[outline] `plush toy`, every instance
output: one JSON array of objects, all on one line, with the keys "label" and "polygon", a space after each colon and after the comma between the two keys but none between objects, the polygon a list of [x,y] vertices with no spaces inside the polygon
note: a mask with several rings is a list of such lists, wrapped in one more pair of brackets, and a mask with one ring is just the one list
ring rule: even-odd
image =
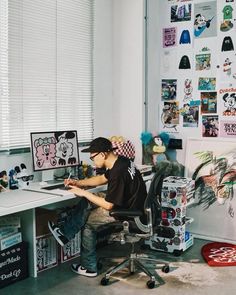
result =
[{"label": "plush toy", "polygon": [[151,133],[147,132],[143,132],[141,135],[141,139],[143,146],[143,163],[149,165],[154,165],[154,166],[164,160],[167,160],[167,157],[165,153],[166,152],[166,148],[168,145],[169,140],[169,136],[167,133],[163,132],[161,133],[157,136],[153,136]]},{"label": "plush toy", "polygon": [[122,136],[112,136],[110,139],[110,140],[112,144],[113,148],[115,148],[114,153],[117,155],[123,156],[128,158],[132,160],[134,160],[135,156],[135,147],[133,143]]}]

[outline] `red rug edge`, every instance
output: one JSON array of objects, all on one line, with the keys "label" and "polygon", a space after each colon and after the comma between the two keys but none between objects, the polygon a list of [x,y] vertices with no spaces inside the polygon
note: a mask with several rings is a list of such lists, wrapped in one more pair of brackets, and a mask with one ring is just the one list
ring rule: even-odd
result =
[{"label": "red rug edge", "polygon": [[236,266],[236,261],[234,262],[230,262],[228,263],[224,262],[220,263],[220,262],[217,263],[211,260],[208,260],[205,254],[204,255],[204,251],[206,251],[212,248],[213,247],[219,248],[220,247],[232,247],[236,249],[236,244],[232,244],[223,242],[212,242],[207,244],[202,247],[201,252],[202,255],[207,264],[212,267],[219,267],[232,266]]}]

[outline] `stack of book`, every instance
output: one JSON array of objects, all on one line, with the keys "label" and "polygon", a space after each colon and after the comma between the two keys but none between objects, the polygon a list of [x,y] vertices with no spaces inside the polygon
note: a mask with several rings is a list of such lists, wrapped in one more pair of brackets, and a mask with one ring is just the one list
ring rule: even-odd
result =
[{"label": "stack of book", "polygon": [[8,248],[21,242],[22,242],[21,225],[20,221],[20,217],[15,215],[7,215],[9,216],[4,216],[0,218],[0,251],[4,250]]}]

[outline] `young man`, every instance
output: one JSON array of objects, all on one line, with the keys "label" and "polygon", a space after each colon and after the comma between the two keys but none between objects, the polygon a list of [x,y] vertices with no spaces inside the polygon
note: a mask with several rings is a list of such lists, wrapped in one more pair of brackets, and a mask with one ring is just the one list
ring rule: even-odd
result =
[{"label": "young man", "polygon": [[[58,242],[62,246],[74,237],[77,232],[81,231],[81,259],[80,264],[72,264],[71,269],[78,274],[90,277],[95,277],[97,273],[96,244],[96,236],[97,228],[106,222],[115,220],[108,215],[110,210],[116,208],[143,210],[144,204],[147,194],[145,184],[140,173],[135,167],[134,163],[127,158],[115,155],[113,151],[112,143],[107,138],[99,137],[90,142],[90,147],[81,151],[90,153],[90,158],[94,163],[97,168],[105,168],[106,172],[102,175],[95,176],[88,179],[78,180],[73,179],[65,180],[65,184],[71,188],[71,192],[80,198],[80,200],[75,208],[62,225],[59,226],[49,221],[48,224],[50,230]],[[83,186],[97,186],[107,184],[107,191],[104,199],[88,191],[83,189]],[[98,209],[92,210],[95,206]]]}]

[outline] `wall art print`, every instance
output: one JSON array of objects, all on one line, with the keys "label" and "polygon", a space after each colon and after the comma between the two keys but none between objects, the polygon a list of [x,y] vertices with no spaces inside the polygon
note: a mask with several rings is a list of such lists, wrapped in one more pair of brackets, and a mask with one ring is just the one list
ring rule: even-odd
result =
[{"label": "wall art print", "polygon": [[213,240],[219,240],[223,239],[232,241],[236,241],[236,161],[236,140],[204,139],[188,139],[186,151],[186,176],[195,179],[195,198],[196,202],[189,212],[190,216],[194,218],[194,222],[191,227],[191,231],[194,233],[205,236]]}]

